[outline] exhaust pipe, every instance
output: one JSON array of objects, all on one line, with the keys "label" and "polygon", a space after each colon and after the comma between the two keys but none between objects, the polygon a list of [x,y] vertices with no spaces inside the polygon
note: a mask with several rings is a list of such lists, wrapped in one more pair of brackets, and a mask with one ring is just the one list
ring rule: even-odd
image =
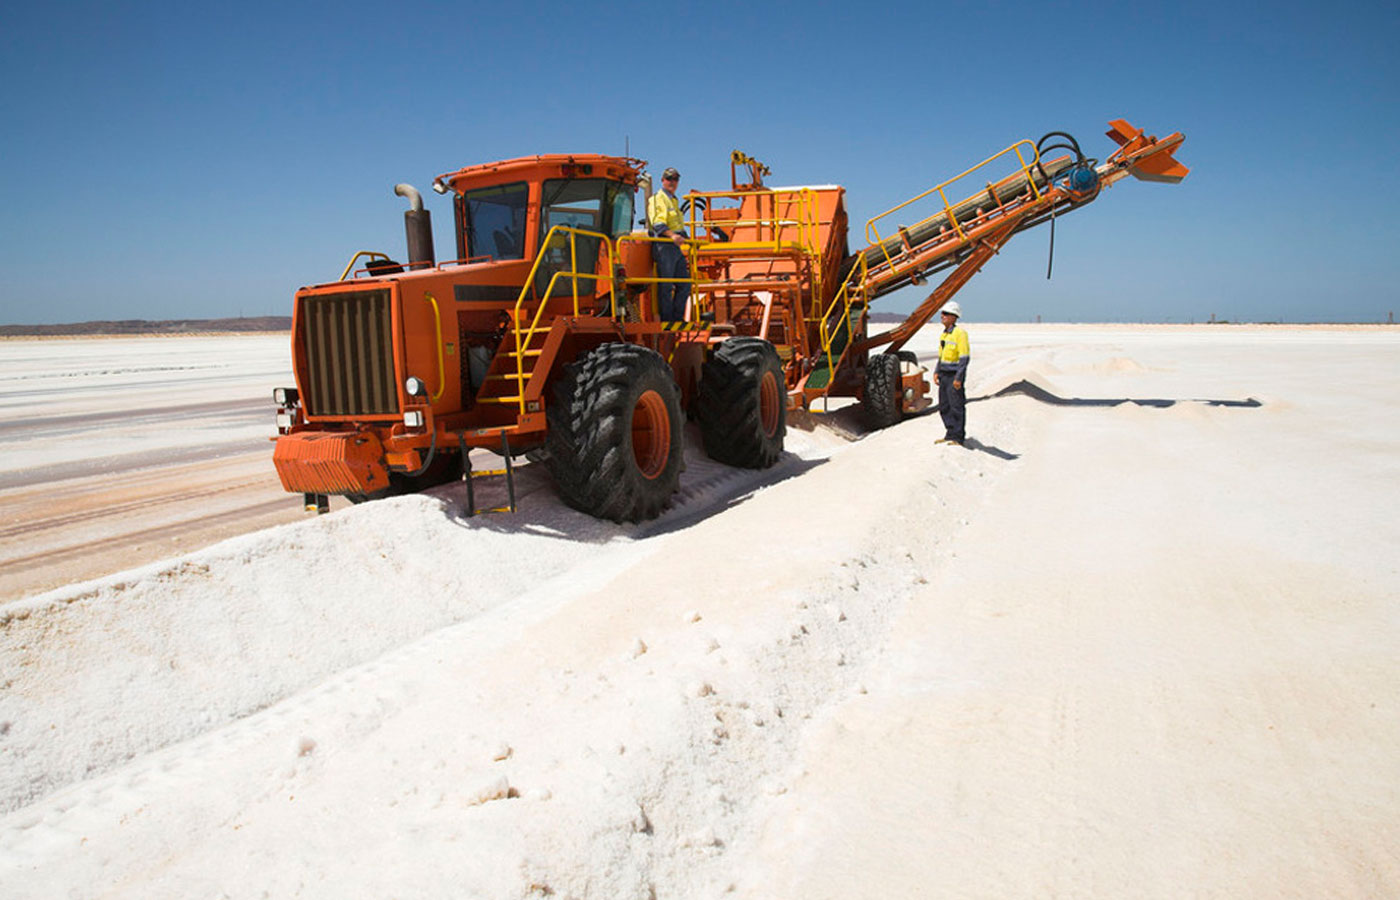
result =
[{"label": "exhaust pipe", "polygon": [[411,208],[404,212],[409,268],[432,268],[436,263],[430,211],[424,209],[421,194],[412,186],[406,183],[400,183],[394,186],[394,193],[409,200]]}]

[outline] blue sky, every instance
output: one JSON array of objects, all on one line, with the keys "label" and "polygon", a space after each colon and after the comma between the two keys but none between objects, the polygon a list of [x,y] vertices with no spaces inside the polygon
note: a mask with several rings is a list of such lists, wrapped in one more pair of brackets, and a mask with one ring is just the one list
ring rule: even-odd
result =
[{"label": "blue sky", "polygon": [[[742,149],[772,166],[771,184],[842,183],[856,225],[1021,138],[1068,130],[1094,158],[1111,152],[1105,123],[1121,116],[1154,134],[1186,133],[1178,157],[1194,171],[1175,187],[1127,180],[1057,225],[1053,280],[1045,281],[1048,229],[1022,233],[959,294],[969,321],[1189,321],[1382,321],[1400,309],[1400,102],[1400,6],[1394,3],[1150,4],[939,3],[809,4],[710,3],[694,9],[664,4],[332,3],[72,3],[11,8],[0,34],[0,324],[287,314],[296,287],[334,278],[357,249],[402,253],[404,201],[391,193],[399,180],[418,185],[433,213],[440,258],[451,256],[450,204],[428,190],[433,176],[468,164],[544,152],[624,152],[683,171],[682,188],[727,188],[729,150]],[[880,301],[884,311],[909,310],[925,293],[914,287]]]}]

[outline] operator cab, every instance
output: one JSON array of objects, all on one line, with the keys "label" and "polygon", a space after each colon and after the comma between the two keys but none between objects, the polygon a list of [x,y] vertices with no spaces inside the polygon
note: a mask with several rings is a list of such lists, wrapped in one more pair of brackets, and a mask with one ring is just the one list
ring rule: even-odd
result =
[{"label": "operator cab", "polygon": [[435,179],[437,189],[453,191],[458,266],[451,279],[460,342],[467,365],[463,367],[462,395],[477,397],[488,375],[488,368],[501,343],[503,329],[521,315],[520,302],[532,306],[547,299],[562,302],[578,293],[580,311],[587,315],[611,305],[602,296],[611,297],[611,274],[599,234],[614,239],[631,231],[638,174],[644,164],[639,160],[604,156],[556,155],[521,158],[469,167]]},{"label": "operator cab", "polygon": [[[454,190],[458,258],[471,264],[534,259],[551,228],[561,226],[616,237],[631,231],[637,175],[643,163],[639,160],[598,156],[540,156],[474,166],[438,178],[436,182]],[[595,261],[599,242],[594,238],[589,252]],[[580,258],[580,269],[588,268]]]}]

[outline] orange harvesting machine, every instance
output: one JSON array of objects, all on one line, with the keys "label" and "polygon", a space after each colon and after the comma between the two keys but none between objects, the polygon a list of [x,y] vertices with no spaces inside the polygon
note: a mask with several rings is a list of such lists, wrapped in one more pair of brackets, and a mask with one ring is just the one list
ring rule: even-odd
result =
[{"label": "orange harvesting machine", "polygon": [[[296,387],[278,388],[274,462],[283,486],[323,512],[332,493],[360,501],[465,478],[473,515],[475,478],[504,476],[514,510],[513,460],[524,453],[543,461],[567,504],[598,517],[632,522],[656,517],[679,487],[685,416],[696,420],[707,456],[726,464],[757,469],[772,465],[782,453],[787,415],[829,397],[858,397],[872,427],[886,427],[929,405],[927,373],[902,346],[1015,234],[1088,204],[1123,176],[1176,183],[1189,171],[1173,157],[1184,136],[1157,138],[1116,119],[1107,133],[1119,146],[1103,163],[1085,157],[1073,137],[1055,131],[1035,143],[1023,140],[866,222],[864,249],[850,251],[844,189],[838,186],[767,187],[768,167],[741,152],[732,153],[729,189],[685,194],[689,299],[680,321],[660,319],[652,246],[666,240],[637,229],[637,202],[651,196],[644,160],[591,154],[533,156],[463,168],[436,177],[432,187],[453,200],[455,259],[437,261],[429,216],[416,189],[401,183],[394,191],[408,199],[406,262],[372,251],[357,252],[336,281],[304,287],[295,294],[291,346]],[[872,300],[941,273],[937,286],[903,322],[880,334],[870,334]],[[505,469],[474,471],[470,454],[479,448],[500,455]]]}]

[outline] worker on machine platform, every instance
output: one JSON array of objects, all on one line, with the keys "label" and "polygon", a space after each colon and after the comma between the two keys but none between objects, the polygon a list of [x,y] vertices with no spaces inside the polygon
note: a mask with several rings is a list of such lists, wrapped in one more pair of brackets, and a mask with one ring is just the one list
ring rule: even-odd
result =
[{"label": "worker on machine platform", "polygon": [[944,330],[940,338],[940,350],[934,378],[938,386],[939,408],[945,428],[945,437],[936,443],[964,444],[965,436],[965,417],[966,395],[964,386],[970,358],[969,340],[966,331],[957,324],[962,312],[958,302],[951,301],[942,306],[941,317]]},{"label": "worker on machine platform", "polygon": [[[652,242],[652,252],[656,267],[656,277],[663,279],[690,279],[690,274],[684,249],[686,236],[684,223],[676,193],[680,177],[678,170],[668,167],[662,174],[662,190],[651,196],[648,211],[648,224],[652,236],[670,240]],[[657,295],[660,318],[665,321],[680,321],[685,319],[685,309],[690,287],[688,282],[662,282],[657,284]]]}]

